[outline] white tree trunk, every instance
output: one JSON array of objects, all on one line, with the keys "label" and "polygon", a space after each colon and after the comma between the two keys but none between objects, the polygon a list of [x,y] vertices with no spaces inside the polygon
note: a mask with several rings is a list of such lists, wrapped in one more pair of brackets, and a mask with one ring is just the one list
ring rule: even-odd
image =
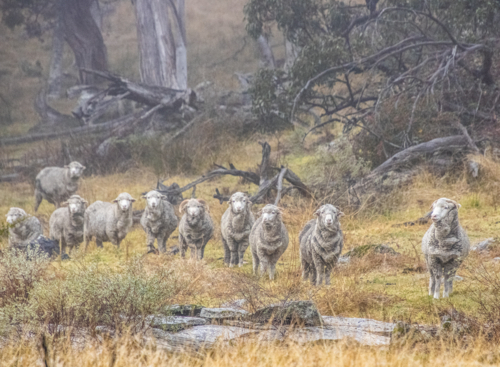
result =
[{"label": "white tree trunk", "polygon": [[275,59],[267,37],[262,34],[262,36],[261,34],[257,40],[257,41],[261,55],[261,63],[264,68],[274,69],[276,67],[275,64]]},{"label": "white tree trunk", "polygon": [[59,98],[61,94],[62,70],[64,46],[64,26],[62,9],[58,6],[57,11],[56,22],[53,31],[52,43],[51,58],[49,70],[49,75],[47,83],[47,91],[48,89],[47,97],[53,99]]},{"label": "white tree trunk", "polygon": [[[176,62],[177,82],[180,89],[187,89],[187,56],[186,35],[185,12],[185,0],[176,0],[175,3],[174,16],[175,14],[177,28],[174,33],[175,35],[176,57]],[[174,6],[174,1],[170,3]]]}]

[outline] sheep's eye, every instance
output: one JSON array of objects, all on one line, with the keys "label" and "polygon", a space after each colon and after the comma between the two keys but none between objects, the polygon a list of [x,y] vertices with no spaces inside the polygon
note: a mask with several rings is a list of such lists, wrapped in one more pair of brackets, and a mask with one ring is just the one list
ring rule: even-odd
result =
[{"label": "sheep's eye", "polygon": [[449,209],[449,206],[445,206],[445,209]]}]

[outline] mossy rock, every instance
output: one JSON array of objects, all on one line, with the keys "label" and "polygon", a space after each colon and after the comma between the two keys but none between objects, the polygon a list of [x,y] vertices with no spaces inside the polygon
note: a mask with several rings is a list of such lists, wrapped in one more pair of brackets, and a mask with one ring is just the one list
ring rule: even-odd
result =
[{"label": "mossy rock", "polygon": [[373,244],[369,245],[364,245],[356,247],[343,255],[349,257],[354,257],[361,258],[367,255],[372,254],[388,254],[392,256],[396,256],[401,255],[391,247],[387,245],[383,244]]},{"label": "mossy rock", "polygon": [[266,324],[271,323],[275,325],[285,325],[308,326],[323,326],[322,318],[314,303],[310,301],[293,301],[280,305],[273,305],[260,309],[251,315],[247,316],[245,320],[261,324]]},{"label": "mossy rock", "polygon": [[198,305],[191,304],[187,304],[185,305],[172,305],[166,306],[162,309],[160,313],[164,315],[171,316],[199,316],[201,312],[201,310],[205,307]]}]

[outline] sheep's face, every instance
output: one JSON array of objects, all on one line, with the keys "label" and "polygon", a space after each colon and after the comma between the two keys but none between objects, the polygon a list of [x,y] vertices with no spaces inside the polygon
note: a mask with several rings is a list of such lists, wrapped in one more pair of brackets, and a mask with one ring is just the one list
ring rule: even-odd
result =
[{"label": "sheep's face", "polygon": [[76,179],[80,178],[83,173],[83,170],[86,168],[78,162],[72,162],[67,166],[64,167],[69,168],[70,177],[74,179]]},{"label": "sheep's face", "polygon": [[10,209],[6,216],[6,220],[9,225],[13,225],[16,224],[21,221],[27,216],[26,212],[22,209],[13,207],[14,208],[10,208]]},{"label": "sheep's face", "polygon": [[434,222],[438,222],[448,216],[448,213],[454,209],[458,209],[462,206],[460,204],[450,199],[444,198],[440,198],[433,203],[432,206],[431,220]]},{"label": "sheep's face", "polygon": [[145,195],[143,197],[147,202],[147,206],[150,208],[156,208],[160,205],[161,201],[162,200],[166,200],[167,198],[166,196],[161,194],[158,192],[153,190],[149,192]]},{"label": "sheep's face", "polygon": [[86,208],[87,203],[84,199],[77,195],[73,195],[62,205],[67,205],[70,214],[79,214],[77,213],[83,214]]},{"label": "sheep's face", "polygon": [[196,225],[203,217],[208,207],[205,201],[201,199],[190,199],[183,201],[180,205],[180,212],[186,214],[188,223],[192,225]]},{"label": "sheep's face", "polygon": [[121,211],[126,212],[132,207],[132,203],[136,200],[132,198],[130,194],[126,193],[121,193],[113,202],[117,203],[118,206]]},{"label": "sheep's face", "polygon": [[251,205],[250,201],[246,195],[240,192],[236,192],[238,193],[233,194],[230,199],[229,204],[233,213],[238,214],[242,213],[246,211],[247,207]]},{"label": "sheep's face", "polygon": [[277,206],[268,204],[262,210],[262,220],[265,227],[270,228],[275,226],[281,219],[281,210]]},{"label": "sheep's face", "polygon": [[314,214],[319,218],[317,219],[320,224],[320,228],[324,228],[331,231],[335,231],[339,229],[340,226],[339,219],[341,217],[344,215],[339,209],[334,206],[330,204],[325,204],[318,209]]}]

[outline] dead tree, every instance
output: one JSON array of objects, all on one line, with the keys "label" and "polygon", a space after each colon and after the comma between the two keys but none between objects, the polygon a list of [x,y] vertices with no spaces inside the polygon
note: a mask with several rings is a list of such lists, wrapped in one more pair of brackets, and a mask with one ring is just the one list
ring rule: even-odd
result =
[{"label": "dead tree", "polygon": [[[277,168],[269,166],[269,159],[271,151],[270,145],[266,142],[258,142],[262,147],[262,158],[258,174],[254,172],[238,170],[233,164],[229,164],[229,169],[220,165],[216,165],[217,168],[211,171],[183,187],[168,187],[162,184],[158,183],[157,190],[169,197],[179,195],[201,183],[216,177],[226,175],[241,177],[250,182],[258,186],[258,191],[249,198],[254,203],[258,203],[264,201],[272,189],[277,189],[277,196],[275,202],[277,204],[283,194],[290,192],[293,189],[297,189],[300,194],[307,197],[313,197],[312,193],[296,174],[288,168],[283,167]],[[222,195],[217,188],[214,197],[222,203],[230,198]],[[291,185],[283,188],[283,180],[288,181]],[[270,179],[268,174],[273,171],[279,171]]]}]

